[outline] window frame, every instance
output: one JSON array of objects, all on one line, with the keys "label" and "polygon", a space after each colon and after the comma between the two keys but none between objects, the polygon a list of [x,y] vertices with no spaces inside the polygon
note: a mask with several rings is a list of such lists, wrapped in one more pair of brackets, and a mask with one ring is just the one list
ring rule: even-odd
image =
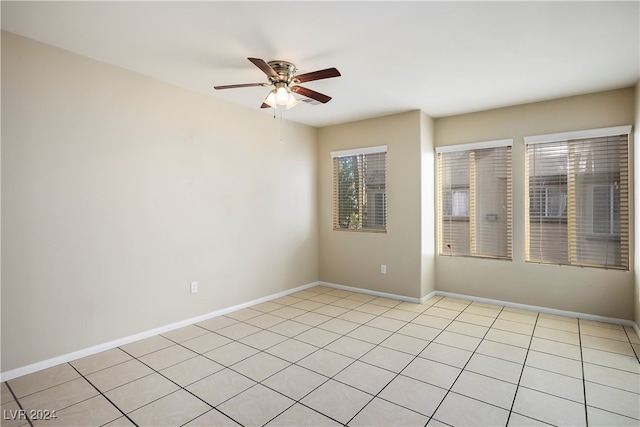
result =
[{"label": "window frame", "polygon": [[[463,257],[512,261],[513,257],[513,164],[513,139],[503,139],[499,140],[436,147],[436,180],[437,234],[438,238],[437,249],[438,256]],[[470,233],[481,231],[474,225],[480,218],[477,213],[472,212],[477,202],[476,188],[472,188],[472,179],[465,185],[451,185],[448,189],[443,188],[441,164],[441,154],[457,152],[461,153],[496,148],[508,148],[508,157],[506,167],[505,195],[507,199],[507,205],[505,209],[505,237],[506,255],[482,253],[476,251],[476,237],[469,235],[469,241],[470,249],[469,254],[463,253],[457,253],[453,251],[451,245],[444,242],[444,222],[469,222]],[[467,195],[467,216],[445,215],[443,192],[466,191]],[[498,216],[487,214],[485,219],[489,221],[496,221]],[[475,165],[470,167],[470,173],[475,170]],[[451,214],[453,214],[453,206],[451,206]]]},{"label": "window frame", "polygon": [[[333,187],[332,200],[333,204],[332,215],[332,230],[337,231],[386,233],[388,228],[387,215],[388,145],[381,145],[352,149],[331,151],[333,178]],[[358,224],[353,227],[347,227],[341,226],[340,211],[340,190],[341,186],[339,172],[339,160],[346,157],[358,157],[358,188],[357,192],[358,218]],[[365,156],[384,154],[380,162],[383,167],[384,181],[382,185],[378,184],[377,188],[369,187],[364,180],[366,173],[364,169]],[[366,218],[364,210],[369,208],[369,197],[372,201],[374,214],[372,218]],[[382,201],[382,216],[379,215],[380,211],[379,201]]]},{"label": "window frame", "polygon": [[[568,196],[566,176],[560,175],[553,175],[554,179],[550,180],[552,183],[546,183],[543,179],[534,184],[534,191],[540,192],[544,191],[544,212],[542,212],[543,206],[538,207],[533,213],[529,208],[528,215],[530,220],[534,218],[538,221],[547,222],[558,222],[567,223]],[[558,215],[550,215],[549,212],[550,199],[549,190],[558,190],[560,196],[564,196],[565,202],[564,210]],[[529,197],[529,205],[531,205],[532,200],[530,192],[525,197]],[[535,197],[532,199],[536,200],[538,198]],[[531,188],[531,184],[529,184],[529,188]]]},{"label": "window frame", "polygon": [[[632,125],[610,127],[523,137],[526,161],[525,176],[526,189],[525,262],[535,264],[559,265],[630,271],[630,217],[631,213],[630,202],[632,197],[630,185],[630,150]],[[531,197],[530,181],[533,176],[529,164],[530,146],[549,143],[566,144],[567,156],[567,164],[565,174],[567,185],[567,215],[559,219],[568,225],[566,241],[558,244],[566,244],[567,260],[553,257],[560,252],[550,248],[537,253],[537,257],[531,254],[530,241],[543,235],[539,230],[537,235],[531,235],[531,221],[536,218],[535,223],[543,224],[547,221],[538,221],[540,216],[532,216],[530,207]],[[583,149],[581,145],[597,139],[624,137],[626,134],[626,143],[617,166],[621,169],[609,178],[610,182],[585,182],[580,167],[576,170],[575,163],[581,154],[574,154],[575,150]],[[575,253],[574,249],[586,242],[590,244],[619,243],[619,263],[609,263],[608,248],[604,257],[606,261],[598,263],[583,259],[581,255]],[[596,215],[594,193],[596,187],[609,187],[609,233],[602,233],[594,230],[594,223]],[[624,204],[619,194],[618,231],[616,232],[615,208],[615,192],[624,190]],[[586,213],[576,211],[578,205],[586,209]],[[597,253],[597,247],[585,246]],[[595,157],[601,161],[606,154]],[[555,217],[551,222],[558,222],[559,217]]]},{"label": "window frame", "polygon": [[[593,184],[589,185],[590,200],[589,200],[588,204],[591,216],[591,232],[595,238],[602,237],[608,237],[620,239],[621,235],[620,229],[616,233],[615,218],[615,211],[616,189],[619,193],[620,190],[615,188],[615,184],[610,183],[608,184]],[[594,192],[597,188],[607,188],[608,192],[607,196],[608,200],[607,218],[608,228],[608,232],[595,231],[596,218],[595,201],[596,197]],[[620,196],[618,193],[618,205]]]},{"label": "window frame", "polygon": [[[446,201],[443,192],[443,212],[442,214],[444,218],[456,221],[469,221],[469,193],[470,189],[469,186],[457,186],[445,191],[451,196],[447,199],[449,202]],[[455,206],[454,199],[454,193],[460,193],[465,194],[465,211],[463,215],[456,215],[454,207]],[[446,209],[448,205],[449,209]]]}]

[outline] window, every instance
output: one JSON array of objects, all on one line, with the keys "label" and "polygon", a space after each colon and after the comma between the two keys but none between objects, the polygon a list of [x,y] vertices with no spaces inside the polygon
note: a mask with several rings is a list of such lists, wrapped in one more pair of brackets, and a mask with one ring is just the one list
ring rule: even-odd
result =
[{"label": "window", "polygon": [[458,218],[462,219],[469,217],[468,208],[468,186],[461,189],[448,189],[443,191],[442,198],[443,196],[442,204],[443,214],[445,217]]},{"label": "window", "polygon": [[561,222],[566,222],[567,212],[567,197],[566,176],[552,176],[545,179],[534,179],[530,185],[529,195],[530,217],[540,221],[553,221],[557,219]]},{"label": "window", "polygon": [[512,255],[511,158],[512,139],[498,141],[437,148],[438,174],[438,235],[440,255],[465,256],[511,259]]},{"label": "window", "polygon": [[625,269],[629,267],[628,146],[630,126],[539,136],[526,137],[527,214],[526,219],[526,258],[528,262]]},{"label": "window", "polygon": [[596,234],[605,234],[620,237],[619,213],[620,201],[620,188],[612,184],[607,185],[594,185],[592,188],[592,231]]},{"label": "window", "polygon": [[353,150],[336,151],[331,153],[333,159],[334,189],[333,230],[358,230],[363,231],[386,232],[386,166],[387,146],[380,146]]}]

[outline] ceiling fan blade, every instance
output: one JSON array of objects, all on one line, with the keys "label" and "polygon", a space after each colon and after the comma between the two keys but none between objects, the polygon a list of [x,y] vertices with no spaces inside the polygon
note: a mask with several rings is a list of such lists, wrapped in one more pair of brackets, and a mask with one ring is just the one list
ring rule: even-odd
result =
[{"label": "ceiling fan blade", "polygon": [[280,77],[267,62],[259,58],[248,58],[249,62],[250,61],[259,68],[269,77],[275,79],[279,79]]},{"label": "ceiling fan blade", "polygon": [[268,86],[270,85],[266,83],[249,83],[247,84],[239,84],[227,85],[215,86],[214,89],[218,90],[225,89],[238,88],[247,87]]},{"label": "ceiling fan blade", "polygon": [[295,83],[300,83],[317,80],[329,78],[337,77],[341,76],[340,72],[335,68],[327,68],[329,69],[318,70],[320,71],[311,72],[294,76],[293,81]]},{"label": "ceiling fan blade", "polygon": [[293,92],[306,97],[311,98],[319,102],[324,103],[329,102],[332,98],[328,96],[323,94],[306,88],[301,86],[293,86],[289,88]]},{"label": "ceiling fan blade", "polygon": [[260,107],[261,108],[271,108],[271,106],[267,104],[264,102],[263,102]]}]

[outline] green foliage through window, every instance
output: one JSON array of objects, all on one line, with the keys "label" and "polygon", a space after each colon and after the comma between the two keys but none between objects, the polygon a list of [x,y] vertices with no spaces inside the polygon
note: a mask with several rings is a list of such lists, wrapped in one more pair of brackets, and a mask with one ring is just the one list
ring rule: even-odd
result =
[{"label": "green foliage through window", "polygon": [[386,231],[386,152],[375,152],[340,156],[334,156],[334,229],[340,229],[372,231]]}]

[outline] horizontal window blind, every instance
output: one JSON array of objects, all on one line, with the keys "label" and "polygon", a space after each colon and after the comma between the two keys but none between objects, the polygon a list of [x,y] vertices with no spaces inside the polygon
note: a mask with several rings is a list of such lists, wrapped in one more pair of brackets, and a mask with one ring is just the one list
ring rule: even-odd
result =
[{"label": "horizontal window blind", "polygon": [[512,203],[511,160],[511,140],[497,141],[494,147],[490,147],[490,143],[482,143],[474,150],[474,145],[466,144],[456,151],[454,147],[445,147],[437,152],[438,172],[438,228],[439,250],[440,255],[465,256],[512,259]]},{"label": "horizontal window blind", "polygon": [[386,232],[386,196],[386,161],[387,157],[386,146],[365,148],[360,150],[348,150],[337,152],[332,152],[334,177],[333,230],[352,230]]},{"label": "horizontal window blind", "polygon": [[562,134],[554,136],[553,141],[545,141],[543,137],[525,138],[526,146],[527,205],[526,222],[526,260],[530,262],[625,269],[629,268],[629,204],[628,147],[630,127],[610,129],[616,132],[627,132],[603,136],[606,130],[599,129],[590,136],[587,130],[576,139],[561,139]]}]

